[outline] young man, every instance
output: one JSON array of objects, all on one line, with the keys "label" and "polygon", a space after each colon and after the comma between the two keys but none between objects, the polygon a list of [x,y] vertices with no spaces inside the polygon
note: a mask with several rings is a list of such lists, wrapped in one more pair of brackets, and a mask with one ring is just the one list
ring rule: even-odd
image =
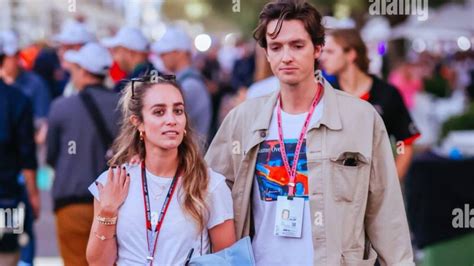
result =
[{"label": "young man", "polygon": [[[259,24],[254,35],[258,42],[266,51],[272,70],[280,83],[280,90],[270,95],[246,101],[229,113],[210,146],[206,158],[210,167],[225,176],[232,191],[237,238],[250,235],[257,265],[373,265],[376,260],[377,254],[382,265],[414,265],[409,232],[399,184],[390,145],[383,121],[371,105],[343,92],[334,90],[319,74],[314,78],[314,61],[319,57],[324,41],[324,30],[319,12],[307,2],[283,0],[266,4],[260,15]],[[286,219],[288,211],[290,223]]]},{"label": "young man", "polygon": [[154,67],[148,59],[149,47],[149,43],[147,39],[143,34],[140,29],[132,27],[122,27],[114,37],[103,39],[102,44],[110,49],[113,59],[118,64],[119,68],[127,73],[127,79],[117,83],[114,89],[117,92],[122,90],[129,79],[136,78],[153,70],[154,70]]},{"label": "young man", "polygon": [[[39,192],[36,185],[36,171],[37,167],[36,154],[36,148],[34,140],[33,114],[31,102],[19,89],[8,85],[3,80],[3,63],[6,55],[4,41],[0,37],[0,205],[2,225],[15,225],[16,223],[5,215],[9,209],[14,213],[20,201],[28,200],[32,207],[35,214],[38,215],[40,210],[40,201]],[[20,255],[18,243],[18,235],[11,232],[6,232],[5,228],[0,228],[0,260],[2,265],[17,265]],[[18,176],[21,172],[25,179],[27,197],[22,196],[22,187],[18,182]],[[25,228],[23,226],[16,228],[21,230]],[[6,216],[9,220],[5,220]]]},{"label": "young man", "polygon": [[373,105],[383,119],[389,135],[394,137],[396,141],[396,164],[398,176],[402,181],[407,171],[413,155],[413,149],[412,144],[420,135],[409,114],[400,94],[397,89],[373,75],[368,74],[368,67],[369,61],[365,44],[357,31],[353,29],[342,29],[330,32],[326,39],[326,43],[321,58],[325,71],[329,74],[337,76],[340,89],[362,99],[367,101]]},{"label": "young man", "polygon": [[[45,147],[45,143],[47,127],[47,115],[51,101],[50,97],[50,93],[47,85],[40,76],[31,71],[27,71],[22,68],[20,64],[20,59],[19,52],[20,52],[18,39],[15,33],[11,31],[4,31],[0,33],[0,37],[4,42],[5,56],[1,70],[2,74],[2,78],[5,83],[14,87],[19,90],[28,97],[32,104],[33,109],[35,133],[35,141],[40,154]],[[23,185],[24,176],[19,178],[23,188],[23,195],[22,199],[25,203],[25,232],[28,236],[27,244],[23,246],[21,254],[21,263],[32,266],[36,250],[35,245],[35,238],[33,222],[38,218],[39,202],[35,202],[28,200],[27,187]],[[40,155],[38,158],[38,163],[40,168],[44,157]]]},{"label": "young man", "polygon": [[58,98],[52,104],[49,116],[49,126],[47,140],[47,162],[55,169],[55,176],[52,193],[53,197],[59,247],[65,265],[87,265],[86,256],[86,248],[90,230],[93,220],[93,198],[88,191],[89,184],[93,182],[95,177],[105,169],[106,165],[105,155],[110,143],[105,143],[103,135],[108,134],[112,140],[118,130],[119,113],[116,109],[119,98],[118,94],[104,87],[103,83],[112,61],[107,49],[95,43],[88,43],[78,51],[70,51],[64,54],[65,60],[69,62],[71,71],[71,80],[73,84],[79,91],[78,95]]},{"label": "young man", "polygon": [[[58,44],[57,55],[59,58],[62,70],[54,74],[56,76],[63,76],[66,82],[62,95],[69,96],[77,94],[78,92],[77,88],[74,87],[72,82],[69,79],[70,65],[64,58],[65,53],[69,51],[77,51],[81,48],[86,44],[90,42],[95,41],[95,36],[87,30],[86,25],[83,23],[74,20],[66,22],[58,35],[54,36],[54,41]],[[48,58],[51,60],[54,58]]]},{"label": "young man", "polygon": [[192,126],[206,142],[210,129],[212,114],[211,98],[203,78],[197,69],[191,65],[191,48],[192,42],[186,33],[182,30],[176,27],[169,27],[162,38],[152,45],[151,50],[160,56],[166,69],[176,75],[177,80],[183,90],[186,104],[187,111],[191,120]]}]

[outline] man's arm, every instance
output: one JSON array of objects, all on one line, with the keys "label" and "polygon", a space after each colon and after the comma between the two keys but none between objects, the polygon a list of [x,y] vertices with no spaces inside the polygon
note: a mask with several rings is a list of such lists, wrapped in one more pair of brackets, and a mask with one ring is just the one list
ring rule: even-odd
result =
[{"label": "man's arm", "polygon": [[212,141],[205,156],[205,160],[210,168],[226,177],[226,182],[232,191],[232,189],[235,179],[235,175],[233,158],[233,154],[241,151],[241,143],[232,140],[232,136],[233,130],[237,130],[234,127],[234,116],[232,110],[226,117],[220,127],[218,131]]},{"label": "man's arm", "polygon": [[420,137],[420,133],[413,122],[408,110],[405,105],[401,95],[395,87],[392,91],[390,106],[391,113],[390,122],[387,126],[387,131],[396,138],[396,157],[395,159],[398,176],[401,182],[403,181],[413,156],[413,147],[412,145],[416,139]]},{"label": "man's arm", "polygon": [[411,145],[406,145],[403,149],[403,153],[397,154],[395,159],[396,167],[399,179],[403,181],[406,174],[411,163],[413,155],[413,146]]},{"label": "man's arm", "polygon": [[34,217],[38,219],[40,211],[40,203],[39,192],[36,183],[36,171],[37,167],[36,154],[36,146],[34,140],[33,113],[30,105],[27,103],[19,118],[18,125],[18,130],[17,147],[19,147],[20,155],[20,160],[22,167],[29,199],[33,209]]},{"label": "man's arm", "polygon": [[375,113],[372,162],[367,207],[365,217],[365,228],[368,236],[374,248],[378,253],[381,265],[414,265],[410,235],[402,196],[393,156],[388,136],[383,121],[379,115]]},{"label": "man's arm", "polygon": [[60,136],[59,113],[59,109],[57,106],[57,102],[53,102],[49,115],[48,120],[48,127],[46,140],[47,148],[47,156],[46,160],[49,165],[54,168],[56,164],[59,153],[60,143]]}]

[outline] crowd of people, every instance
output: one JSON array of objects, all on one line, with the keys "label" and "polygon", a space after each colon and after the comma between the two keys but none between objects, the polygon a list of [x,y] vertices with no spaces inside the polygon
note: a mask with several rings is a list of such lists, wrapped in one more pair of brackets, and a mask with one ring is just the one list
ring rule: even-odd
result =
[{"label": "crowd of people", "polygon": [[308,2],[291,0],[276,0],[264,6],[251,41],[240,40],[232,47],[214,43],[206,53],[197,53],[189,36],[181,27],[170,25],[162,38],[152,43],[138,28],[124,26],[112,36],[98,40],[81,22],[67,22],[49,45],[34,45],[21,49],[18,38],[12,30],[0,33],[0,209],[17,208],[21,202],[26,206],[25,235],[7,233],[0,237],[0,265],[32,265],[35,255],[34,221],[39,217],[41,205],[36,177],[38,168],[47,165],[54,169],[54,181],[51,193],[60,255],[66,265],[182,265],[196,257],[229,248],[240,239],[249,235],[256,265],[414,265],[413,249],[401,188],[415,153],[441,141],[453,130],[472,130],[473,109],[474,56],[468,52],[446,59],[427,54],[418,55],[417,59],[399,63],[388,75],[370,73],[367,47],[356,29],[324,29],[320,12]]}]

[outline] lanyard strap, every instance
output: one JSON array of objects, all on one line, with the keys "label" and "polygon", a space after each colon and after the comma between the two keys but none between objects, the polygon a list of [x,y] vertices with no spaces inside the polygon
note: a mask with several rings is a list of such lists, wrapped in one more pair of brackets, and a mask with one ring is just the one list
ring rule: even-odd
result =
[{"label": "lanyard strap", "polygon": [[158,221],[156,226],[153,230],[151,220],[151,208],[149,198],[148,188],[146,176],[146,170],[144,160],[141,165],[142,187],[144,201],[145,207],[145,213],[147,236],[148,254],[147,259],[150,263],[151,266],[156,249],[158,237],[163,221],[170,203],[175,190],[178,177],[178,170],[175,174],[158,217]]},{"label": "lanyard strap", "polygon": [[294,154],[293,163],[291,169],[289,164],[287,155],[286,150],[283,139],[282,121],[281,114],[281,97],[279,96],[277,107],[277,115],[278,133],[280,149],[281,154],[282,158],[289,180],[288,186],[289,186],[288,196],[293,197],[295,193],[295,183],[297,168],[301,147],[305,137],[308,126],[315,109],[317,105],[321,99],[323,90],[323,86],[318,81],[319,87],[318,92],[314,98],[310,109],[305,121],[298,140]]}]

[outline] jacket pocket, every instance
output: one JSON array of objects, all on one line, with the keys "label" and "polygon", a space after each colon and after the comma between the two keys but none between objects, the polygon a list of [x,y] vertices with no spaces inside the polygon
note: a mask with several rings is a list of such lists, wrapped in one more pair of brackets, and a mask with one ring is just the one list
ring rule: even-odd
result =
[{"label": "jacket pocket", "polygon": [[366,259],[361,258],[362,254],[357,253],[359,252],[354,252],[350,250],[346,252],[343,252],[341,259],[341,266],[373,266],[375,263],[377,258],[377,254],[373,248],[371,248],[369,254],[368,258]]},{"label": "jacket pocket", "polygon": [[354,199],[357,190],[358,184],[360,181],[363,173],[362,169],[368,165],[368,160],[361,153],[355,152],[344,152],[335,158],[330,159],[331,180],[334,198],[335,201],[340,202],[352,202]]}]

